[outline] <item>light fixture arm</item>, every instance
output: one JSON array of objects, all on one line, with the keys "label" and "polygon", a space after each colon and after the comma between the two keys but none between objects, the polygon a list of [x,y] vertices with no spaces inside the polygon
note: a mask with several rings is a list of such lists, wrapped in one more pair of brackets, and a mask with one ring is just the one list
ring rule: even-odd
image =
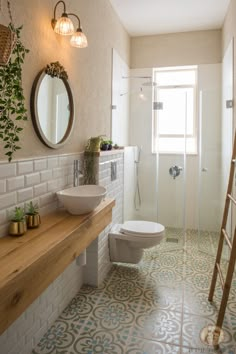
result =
[{"label": "light fixture arm", "polygon": [[79,26],[78,25],[78,30],[76,31],[82,31],[81,28],[80,23],[80,19],[76,14],[72,13],[68,13],[68,16],[73,16],[77,18]]},{"label": "light fixture arm", "polygon": [[60,3],[64,4],[63,5],[63,14],[66,13],[66,6],[64,1],[63,0],[59,0],[56,4],[54,8],[54,21],[56,18],[56,11],[57,7],[59,4]]}]

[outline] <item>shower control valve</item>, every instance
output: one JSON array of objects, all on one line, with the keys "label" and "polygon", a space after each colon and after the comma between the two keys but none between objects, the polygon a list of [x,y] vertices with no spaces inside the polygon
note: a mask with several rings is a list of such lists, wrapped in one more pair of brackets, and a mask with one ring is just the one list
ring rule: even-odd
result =
[{"label": "shower control valve", "polygon": [[174,179],[180,175],[180,172],[184,169],[180,166],[174,165],[176,166],[171,166],[169,169],[169,173],[173,178]]}]

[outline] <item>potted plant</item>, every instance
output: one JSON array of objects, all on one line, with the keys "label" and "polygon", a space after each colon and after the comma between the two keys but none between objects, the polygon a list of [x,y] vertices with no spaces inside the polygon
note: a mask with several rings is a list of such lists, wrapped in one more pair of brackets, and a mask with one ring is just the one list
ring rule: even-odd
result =
[{"label": "potted plant", "polygon": [[112,144],[113,144],[112,140],[108,140],[108,150],[112,150]]},{"label": "potted plant", "polygon": [[[25,58],[25,55],[30,51],[26,49],[21,41],[21,33],[22,27],[15,28],[11,21],[9,25],[9,30],[15,35],[15,44],[9,59],[6,65],[0,65],[0,139],[4,144],[3,146],[6,151],[5,155],[8,157],[8,161],[11,161],[15,152],[21,148],[20,143],[20,134],[23,130],[23,124],[27,119],[27,112],[25,104],[25,100],[22,83],[22,70]],[[0,37],[1,39],[1,32]]]},{"label": "potted plant", "polygon": [[9,227],[9,234],[12,235],[17,236],[21,236],[25,234],[27,230],[27,227],[25,217],[25,213],[23,208],[19,207],[15,207],[14,211],[11,217],[11,221]]},{"label": "potted plant", "polygon": [[102,151],[111,150],[112,148],[112,141],[108,139],[107,140],[103,139],[102,139],[101,143],[100,148]]},{"label": "potted plant", "polygon": [[100,146],[102,139],[101,135],[96,137],[91,137],[88,141],[86,146],[85,151],[94,152],[99,152],[100,150]]},{"label": "potted plant", "polygon": [[31,200],[30,203],[26,205],[26,219],[27,227],[30,228],[37,228],[41,224],[41,220],[39,212],[39,208],[37,203],[33,204],[33,203]]},{"label": "potted plant", "polygon": [[107,140],[102,140],[100,145],[100,149],[103,151],[104,151],[108,150],[108,146],[109,144]]}]

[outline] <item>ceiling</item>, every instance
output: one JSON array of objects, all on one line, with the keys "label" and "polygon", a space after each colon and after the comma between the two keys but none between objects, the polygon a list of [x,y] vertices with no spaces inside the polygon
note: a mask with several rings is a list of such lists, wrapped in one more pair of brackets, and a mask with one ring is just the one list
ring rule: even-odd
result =
[{"label": "ceiling", "polygon": [[221,28],[230,2],[230,0],[110,0],[111,3],[115,11],[126,29],[131,36],[138,36],[159,34],[168,33],[192,31],[200,30],[217,29]]}]

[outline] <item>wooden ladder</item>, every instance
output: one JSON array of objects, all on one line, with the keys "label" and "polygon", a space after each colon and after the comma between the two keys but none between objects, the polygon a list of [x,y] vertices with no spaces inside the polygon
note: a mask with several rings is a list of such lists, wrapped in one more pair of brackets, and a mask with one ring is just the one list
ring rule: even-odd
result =
[{"label": "wooden ladder", "polygon": [[[217,327],[221,329],[223,322],[228,299],[236,261],[236,228],[235,228],[233,237],[231,240],[226,231],[226,227],[229,211],[230,203],[236,204],[236,199],[232,195],[234,179],[234,174],[236,163],[236,131],[235,133],[232,157],[231,161],[230,172],[226,197],[220,237],[218,247],[211,285],[208,300],[212,302],[218,273],[221,284],[223,292],[220,307],[216,324],[216,328]],[[225,280],[220,266],[221,257],[223,248],[224,240],[230,249],[230,257],[227,271]]]}]

